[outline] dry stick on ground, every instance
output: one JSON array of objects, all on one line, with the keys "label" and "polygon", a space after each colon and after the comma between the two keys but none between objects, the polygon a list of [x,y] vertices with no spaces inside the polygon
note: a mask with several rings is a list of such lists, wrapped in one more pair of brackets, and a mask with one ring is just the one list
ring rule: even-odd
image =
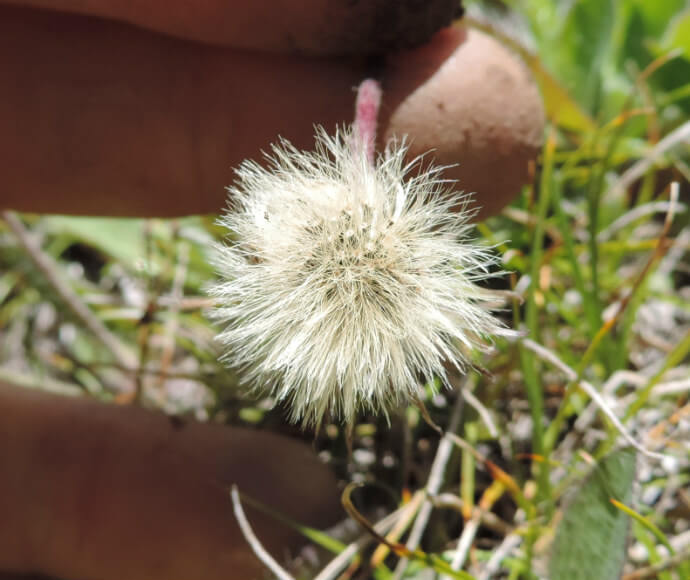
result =
[{"label": "dry stick on ground", "polygon": [[43,251],[35,237],[23,224],[14,212],[6,211],[2,215],[11,230],[18,240],[21,247],[25,250],[35,267],[40,271],[55,290],[65,304],[80,321],[112,354],[119,364],[130,371],[136,368],[137,358],[135,354],[112,333],[91,311],[80,297],[69,285],[59,273],[59,267],[53,259]]},{"label": "dry stick on ground", "polygon": [[630,302],[636,290],[642,283],[654,264],[658,261],[662,260],[673,244],[673,240],[669,240],[669,234],[676,213],[678,208],[679,188],[679,182],[673,182],[670,186],[668,210],[666,214],[662,230],[657,242],[657,244],[652,254],[636,278],[629,293],[620,301],[618,308],[614,315],[607,323],[609,329],[620,318]]},{"label": "dry stick on ground", "polygon": [[39,384],[42,391],[69,396],[81,396],[84,392],[82,388],[72,383],[63,382],[51,377],[43,376],[39,378],[31,374],[28,374],[5,368],[0,367],[0,382],[4,381],[9,384],[25,388],[36,388]]},{"label": "dry stick on ground", "polygon": [[[479,529],[481,516],[478,512],[475,512],[469,521],[467,521],[463,527],[462,534],[458,540],[456,549],[451,562],[451,568],[456,571],[460,569],[464,564],[466,560],[477,533]],[[450,576],[444,576],[442,580],[451,580]]]},{"label": "dry stick on ground", "polygon": [[657,273],[664,275],[669,275],[676,270],[680,270],[683,266],[687,267],[688,265],[683,263],[684,257],[690,248],[690,227],[686,226],[677,234],[673,243],[657,267]]},{"label": "dry stick on ground", "polygon": [[[591,400],[584,410],[579,415],[575,421],[572,429],[568,432],[563,440],[559,445],[560,453],[567,455],[571,453],[578,442],[587,431],[598,416],[598,405]],[[627,370],[620,370],[614,372],[606,381],[600,389],[600,393],[604,398],[612,397],[620,386],[624,384],[632,384],[638,388],[644,385],[648,379],[639,373]],[[554,482],[559,480],[567,474],[567,470],[560,465],[552,474],[552,479]]]},{"label": "dry stick on ground", "polygon": [[491,437],[497,438],[499,434],[496,426],[488,410],[474,394],[472,391],[467,388],[462,388],[462,394],[466,402],[475,409],[487,428]]},{"label": "dry stick on ground", "polygon": [[[441,438],[430,472],[425,491],[430,495],[436,495],[439,491],[444,479],[445,468],[450,458],[454,445],[449,434],[455,432],[459,425],[462,413],[464,400],[462,395],[463,385],[459,390],[447,429],[447,433]],[[428,498],[421,507],[409,536],[406,546],[409,550],[413,551],[417,549],[428,523],[433,507],[432,501]],[[396,567],[394,575],[395,580],[401,579],[408,565],[408,558],[401,558]]]},{"label": "dry stick on ground", "polygon": [[179,324],[179,320],[180,304],[183,297],[184,289],[184,283],[186,278],[189,259],[189,246],[186,242],[178,241],[177,262],[170,294],[171,300],[168,310],[169,317],[165,325],[163,336],[162,335],[163,344],[159,367],[158,387],[162,388],[167,372],[171,365],[174,357],[176,338],[175,338]]},{"label": "dry stick on ground", "polygon": [[657,578],[660,572],[676,567],[682,563],[687,562],[690,558],[690,550],[685,550],[655,564],[648,567],[637,570],[622,577],[622,580],[649,580]]},{"label": "dry stick on ground", "polygon": [[[215,369],[211,370],[200,370],[197,372],[187,372],[179,371],[174,368],[163,372],[158,368],[143,368],[138,371],[142,375],[149,375],[155,378],[160,377],[164,380],[177,379],[191,380],[204,383],[203,382],[208,381],[209,377],[215,372]],[[129,372],[132,370],[127,367],[113,363],[101,361],[94,361],[87,364],[80,361],[71,361],[79,364],[84,368],[92,372],[96,369],[102,368],[109,369],[113,369],[124,372]]]},{"label": "dry stick on ground", "polygon": [[[407,529],[411,522],[416,516],[418,510],[423,502],[425,495],[424,490],[418,490],[404,506],[404,511],[398,519],[393,527],[385,537],[389,543],[398,542],[400,538]],[[383,562],[390,552],[390,546],[386,544],[380,544],[374,552],[370,560],[370,565],[373,570]]]},{"label": "dry stick on ground", "polygon": [[[480,518],[481,523],[489,529],[503,536],[513,533],[514,527],[507,523],[492,512],[475,505],[472,509],[473,516],[476,515]],[[435,507],[440,508],[449,508],[463,514],[464,502],[460,497],[452,493],[443,493],[436,496],[432,496],[431,499]]]},{"label": "dry stick on ground", "polygon": [[491,576],[499,572],[502,561],[506,558],[522,543],[523,538],[520,534],[512,533],[505,537],[500,545],[493,552],[484,569],[479,576],[477,580],[489,580]]},{"label": "dry stick on ground", "polygon": [[690,120],[686,122],[667,135],[653,147],[649,150],[648,154],[634,164],[621,175],[612,185],[603,197],[604,201],[612,196],[616,196],[625,191],[636,181],[641,177],[668,151],[680,144],[686,144],[690,143]]},{"label": "dry stick on ground", "polygon": [[[374,540],[373,536],[367,533],[354,542],[350,544],[323,569],[314,580],[334,580],[338,575],[350,562],[357,554],[357,553]],[[403,506],[376,523],[373,527],[376,532],[380,534],[386,534],[399,518],[404,516],[408,506]]]},{"label": "dry stick on ground", "polygon": [[[457,572],[463,565],[478,531],[480,523],[484,523],[489,527],[496,529],[496,524],[502,526],[497,530],[506,536],[506,538],[516,536],[511,527],[492,513],[484,510],[478,506],[474,506],[471,520],[466,523],[460,538],[450,567]],[[477,461],[490,468],[492,472],[498,468],[490,462],[469,443],[454,433],[446,433],[452,444],[470,452]],[[443,494],[443,497],[455,498],[456,508],[462,510],[462,500],[458,497],[451,494]],[[497,570],[505,554],[493,562]],[[508,551],[517,546],[511,543]],[[522,536],[517,536],[519,545]]]},{"label": "dry stick on ground", "polygon": [[[596,237],[598,243],[603,243],[607,241],[616,233],[641,218],[654,213],[668,213],[672,208],[673,201],[657,201],[641,205],[634,208],[621,216],[604,229],[599,232]],[[687,209],[684,204],[678,203],[675,209],[676,213],[682,213]]]},{"label": "dry stick on ground", "polygon": [[[617,430],[629,444],[642,453],[647,456],[662,460],[666,455],[651,451],[635,440],[599,393],[595,386],[583,379],[579,379],[578,384],[587,395],[596,403],[599,408],[611,421]],[[578,375],[576,371],[567,365],[557,357],[557,355],[543,346],[529,339],[522,339],[523,346],[535,353],[538,357],[554,366],[560,370],[565,374],[569,381],[578,381]]]}]

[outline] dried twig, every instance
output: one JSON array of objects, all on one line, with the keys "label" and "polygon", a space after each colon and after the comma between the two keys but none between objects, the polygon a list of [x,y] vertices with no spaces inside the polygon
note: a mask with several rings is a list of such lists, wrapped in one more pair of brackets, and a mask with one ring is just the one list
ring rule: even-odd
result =
[{"label": "dried twig", "polygon": [[617,430],[629,444],[642,453],[647,456],[662,460],[666,455],[654,452],[646,448],[634,439],[628,432],[622,423],[595,387],[590,383],[583,379],[578,379],[578,373],[573,369],[567,365],[554,353],[543,346],[529,339],[526,338],[521,341],[524,346],[533,352],[541,359],[551,364],[560,370],[565,374],[569,381],[578,381],[578,384],[599,408],[611,421]]},{"label": "dried twig", "polygon": [[[648,379],[640,373],[627,370],[617,370],[606,381],[600,389],[600,393],[605,397],[613,397],[618,388],[625,384],[631,384],[638,388],[647,383]],[[574,430],[580,433],[586,432],[597,416],[598,407],[595,402],[590,402],[584,410],[580,413],[573,426]],[[564,447],[565,441],[561,445],[561,450],[570,449],[570,447]]]},{"label": "dried twig", "polygon": [[2,216],[17,239],[20,245],[28,255],[35,267],[39,270],[54,289],[64,303],[88,330],[109,350],[120,365],[130,370],[134,369],[137,364],[137,356],[94,315],[79,296],[64,279],[59,272],[59,267],[53,259],[42,250],[39,243],[14,212],[4,211]]},{"label": "dried twig", "polygon": [[[615,233],[629,225],[640,218],[653,213],[668,212],[671,208],[672,201],[657,201],[637,206],[621,216],[604,229],[597,234],[597,242],[602,243],[610,239]],[[685,211],[687,207],[683,204],[679,203],[676,208],[677,213]]]},{"label": "dried twig", "polygon": [[[538,220],[537,216],[526,211],[512,206],[506,206],[501,212],[502,215],[518,223],[532,228],[536,226]],[[545,224],[545,230],[546,232],[556,245],[560,246],[563,242],[563,235],[558,229],[558,228],[550,224]]]},{"label": "dried twig", "polygon": [[[451,416],[446,435],[441,438],[430,472],[425,491],[430,495],[437,495],[443,482],[446,466],[450,458],[454,445],[448,433],[454,433],[458,428],[462,412],[464,399],[459,391]],[[409,550],[413,551],[417,549],[428,523],[433,507],[432,501],[428,498],[423,504],[412,527],[406,546]],[[395,580],[399,580],[406,570],[408,563],[408,558],[401,558],[396,567],[394,576]]]},{"label": "dried twig", "polygon": [[657,396],[678,395],[690,393],[690,379],[682,380],[670,381],[656,385],[653,390],[653,394]]},{"label": "dried twig", "polygon": [[500,545],[493,551],[492,555],[484,568],[478,578],[478,580],[488,580],[495,574],[499,572],[502,561],[507,557],[521,544],[523,539],[521,535],[517,534],[510,534],[505,537]]},{"label": "dried twig", "polygon": [[657,272],[662,275],[669,275],[675,270],[683,265],[682,262],[683,258],[690,247],[690,227],[685,227],[676,235],[672,245],[659,264]]},{"label": "dried twig", "polygon": [[678,182],[673,182],[670,186],[668,211],[665,216],[664,224],[654,251],[636,277],[632,285],[631,291],[624,296],[619,302],[613,316],[608,319],[597,335],[593,340],[601,339],[604,335],[608,333],[615,323],[620,319],[630,303],[638,288],[640,287],[655,263],[663,258],[672,245],[668,238],[675,214],[678,206],[679,188]]},{"label": "dried twig", "polygon": [[621,580],[645,580],[657,578],[660,572],[673,568],[690,559],[690,550],[685,550],[685,551],[675,554],[653,565],[632,572],[623,576]]},{"label": "dried twig", "polygon": [[616,180],[603,197],[603,199],[608,199],[612,196],[618,195],[631,186],[634,182],[645,174],[665,153],[681,143],[690,143],[690,120],[686,122],[667,135],[653,147],[649,151],[647,155],[638,161],[628,169]]},{"label": "dried twig", "polygon": [[[408,527],[410,523],[414,518],[425,497],[424,491],[420,490],[415,493],[410,500],[403,507],[403,511],[393,527],[385,537],[388,542],[397,542]],[[374,568],[384,561],[387,556],[390,552],[390,547],[385,544],[380,544],[376,549],[370,560],[371,567]]]},{"label": "dried twig", "polygon": [[[452,569],[457,571],[464,565],[479,528],[481,517],[476,511],[468,522],[465,523],[450,565]],[[443,580],[450,580],[450,577],[446,576]]]},{"label": "dried twig", "polygon": [[179,319],[180,305],[184,292],[184,282],[187,274],[187,270],[189,259],[189,244],[179,241],[177,255],[177,264],[175,270],[170,296],[171,300],[168,310],[169,317],[165,325],[163,334],[161,338],[163,343],[159,368],[158,386],[162,387],[165,377],[174,357],[176,340],[175,337],[179,324]]},{"label": "dried twig", "polygon": [[239,492],[237,486],[233,484],[231,488],[231,497],[235,516],[241,531],[243,535],[260,561],[270,569],[273,574],[281,580],[296,580],[285,569],[281,567],[265,549],[260,542],[254,533],[247,519],[241,504]]},{"label": "dried twig", "polygon": [[51,377],[41,376],[37,376],[14,371],[12,369],[0,367],[0,380],[21,387],[33,389],[40,389],[46,391],[68,396],[78,396],[84,393],[83,389],[78,385],[61,381]]},{"label": "dried twig", "polygon": [[[367,533],[354,542],[350,544],[323,569],[314,580],[333,580],[350,561],[356,556],[359,551],[374,540],[373,536]],[[372,526],[376,532],[380,534],[385,534],[396,522],[404,512],[407,506],[403,507],[390,514]]]},{"label": "dried twig", "polygon": [[473,393],[472,391],[467,388],[463,388],[462,393],[467,403],[475,409],[487,428],[491,437],[495,438],[498,437],[498,430],[493,420],[489,411]]},{"label": "dried twig", "polygon": [[[495,532],[504,536],[512,533],[514,528],[500,518],[494,513],[476,505],[472,509],[473,518],[476,514],[479,517],[481,524]],[[464,502],[460,497],[452,493],[443,493],[436,496],[432,496],[431,500],[436,508],[449,508],[459,512],[463,513]]]}]

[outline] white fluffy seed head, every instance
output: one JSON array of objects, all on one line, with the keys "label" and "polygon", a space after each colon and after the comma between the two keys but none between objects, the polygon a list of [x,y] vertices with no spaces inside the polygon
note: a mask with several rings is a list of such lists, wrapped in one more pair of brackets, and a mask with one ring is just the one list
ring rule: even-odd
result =
[{"label": "white fluffy seed head", "polygon": [[420,383],[438,377],[446,383],[445,361],[462,370],[472,349],[486,347],[486,338],[507,332],[484,307],[489,295],[474,283],[488,276],[494,257],[485,249],[468,240],[467,197],[449,191],[449,184],[440,178],[440,168],[413,173],[420,163],[404,164],[405,144],[391,144],[372,166],[362,148],[354,146],[350,129],[332,136],[318,128],[315,152],[301,152],[284,140],[274,147],[266,169],[248,160],[238,168],[236,184],[229,188],[230,207],[219,223],[231,231],[235,240],[216,248],[214,262],[221,278],[210,290],[218,303],[211,316],[225,327],[218,338],[227,349],[223,361],[243,371],[244,381],[289,403],[292,420],[307,425],[319,424],[327,413],[351,425],[358,410],[381,412],[418,397]]}]

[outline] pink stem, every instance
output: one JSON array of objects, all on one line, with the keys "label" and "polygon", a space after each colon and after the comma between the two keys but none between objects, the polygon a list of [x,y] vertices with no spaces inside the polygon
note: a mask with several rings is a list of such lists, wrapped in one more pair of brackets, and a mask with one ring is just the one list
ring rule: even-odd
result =
[{"label": "pink stem", "polygon": [[378,82],[372,79],[366,79],[359,85],[357,94],[354,126],[355,138],[359,146],[363,146],[368,160],[373,166],[376,140],[376,133],[378,114],[380,106],[382,93],[381,88]]}]

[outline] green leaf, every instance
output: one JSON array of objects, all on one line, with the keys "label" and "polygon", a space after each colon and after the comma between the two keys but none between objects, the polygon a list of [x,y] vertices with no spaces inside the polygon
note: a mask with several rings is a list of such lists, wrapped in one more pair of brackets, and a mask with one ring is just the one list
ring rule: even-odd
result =
[{"label": "green leaf", "polygon": [[144,225],[143,219],[86,217],[60,216],[56,215],[44,218],[44,223],[49,230],[56,234],[67,234],[75,240],[86,243],[122,263],[131,267],[145,256]]},{"label": "green leaf", "polygon": [[681,48],[685,58],[690,60],[690,9],[678,14],[670,23],[663,46],[668,50],[675,48]]},{"label": "green leaf", "polygon": [[557,531],[549,564],[549,580],[617,580],[620,576],[624,560],[630,517],[612,504],[612,499],[626,505],[630,503],[635,472],[635,452],[631,447],[610,453],[597,465],[586,479],[566,510]]},{"label": "green leaf", "polygon": [[534,57],[526,60],[542,93],[547,117],[553,122],[566,129],[583,132],[594,131],[595,123],[572,98],[559,82],[545,69],[538,58]]}]

